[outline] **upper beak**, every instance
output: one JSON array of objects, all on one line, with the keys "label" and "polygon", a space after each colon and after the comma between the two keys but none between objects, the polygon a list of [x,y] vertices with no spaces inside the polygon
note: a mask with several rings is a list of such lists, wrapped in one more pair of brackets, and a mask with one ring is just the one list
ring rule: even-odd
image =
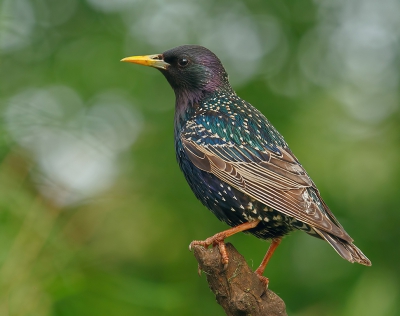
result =
[{"label": "upper beak", "polygon": [[164,61],[163,58],[162,54],[154,54],[156,55],[137,56],[127,57],[120,60],[123,62],[128,62],[157,68],[166,70],[169,65],[169,64]]}]

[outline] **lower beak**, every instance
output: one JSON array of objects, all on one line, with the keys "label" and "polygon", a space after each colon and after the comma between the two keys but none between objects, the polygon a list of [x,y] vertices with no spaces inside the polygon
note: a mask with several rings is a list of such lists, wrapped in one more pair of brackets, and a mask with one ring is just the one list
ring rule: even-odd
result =
[{"label": "lower beak", "polygon": [[163,57],[160,53],[155,55],[137,56],[127,57],[122,59],[121,61],[124,62],[128,62],[156,68],[166,70],[169,65],[170,64],[166,63],[163,59]]}]

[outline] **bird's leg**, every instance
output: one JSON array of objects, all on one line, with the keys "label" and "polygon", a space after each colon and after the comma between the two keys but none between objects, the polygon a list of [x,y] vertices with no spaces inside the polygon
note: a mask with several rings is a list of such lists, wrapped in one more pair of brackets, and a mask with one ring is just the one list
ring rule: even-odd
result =
[{"label": "bird's leg", "polygon": [[282,237],[278,237],[280,238],[274,238],[271,243],[266,254],[263,259],[260,265],[256,270],[255,272],[259,278],[261,282],[265,284],[265,286],[268,286],[269,280],[264,275],[263,277],[263,273],[268,263],[274,252],[279,245],[282,239]]},{"label": "bird's leg", "polygon": [[210,237],[203,241],[192,241],[189,246],[189,250],[192,250],[193,246],[198,245],[203,246],[205,249],[211,245],[218,246],[220,253],[222,257],[222,263],[227,266],[229,259],[225,246],[224,240],[228,237],[240,232],[256,227],[261,220],[257,220],[255,221],[247,222],[234,227],[224,231],[218,233],[211,237]]}]

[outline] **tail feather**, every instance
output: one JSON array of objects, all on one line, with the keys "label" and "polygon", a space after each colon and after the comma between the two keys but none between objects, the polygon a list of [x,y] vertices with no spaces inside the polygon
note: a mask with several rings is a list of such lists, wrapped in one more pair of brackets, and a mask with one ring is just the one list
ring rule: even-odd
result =
[{"label": "tail feather", "polygon": [[341,257],[347,260],[352,263],[356,262],[357,263],[368,266],[371,266],[371,261],[362,253],[360,249],[356,247],[353,243],[350,243],[337,237],[326,232],[313,227],[314,231],[321,237],[329,243]]}]

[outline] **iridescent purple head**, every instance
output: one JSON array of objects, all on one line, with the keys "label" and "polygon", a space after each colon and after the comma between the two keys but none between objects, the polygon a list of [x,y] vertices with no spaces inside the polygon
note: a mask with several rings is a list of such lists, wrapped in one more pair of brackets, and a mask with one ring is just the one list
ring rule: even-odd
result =
[{"label": "iridescent purple head", "polygon": [[166,51],[161,54],[142,56],[136,56],[125,58],[121,61],[125,61],[154,67],[160,70],[173,88],[178,99],[182,97],[193,100],[200,98],[209,92],[213,92],[219,90],[231,90],[227,74],[219,58],[212,52],[206,48],[196,45],[182,45]]},{"label": "iridescent purple head", "polygon": [[174,90],[201,91],[208,91],[212,92],[219,89],[231,88],[228,81],[228,76],[220,60],[216,55],[206,48],[196,45],[183,45],[167,51],[162,54],[165,62],[169,64],[166,70],[162,69],[161,71],[167,79],[171,86]]}]

